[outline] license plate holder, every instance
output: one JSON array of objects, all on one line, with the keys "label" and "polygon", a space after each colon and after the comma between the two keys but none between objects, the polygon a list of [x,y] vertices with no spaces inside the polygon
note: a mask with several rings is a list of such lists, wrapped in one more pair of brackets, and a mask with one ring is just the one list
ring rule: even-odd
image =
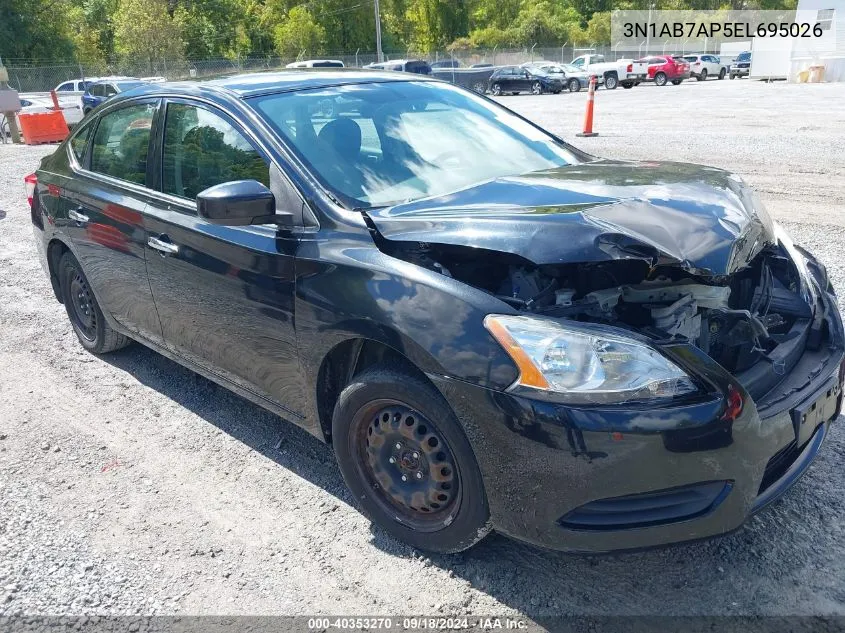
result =
[{"label": "license plate holder", "polygon": [[801,447],[810,439],[819,425],[833,417],[836,413],[841,387],[838,380],[838,376],[831,376],[827,382],[810,397],[796,407],[791,411],[797,446]]}]

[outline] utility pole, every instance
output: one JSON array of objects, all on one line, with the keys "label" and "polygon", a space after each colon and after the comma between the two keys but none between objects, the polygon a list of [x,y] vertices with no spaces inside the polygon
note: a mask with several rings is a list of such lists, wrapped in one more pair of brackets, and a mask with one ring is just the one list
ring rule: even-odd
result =
[{"label": "utility pole", "polygon": [[656,5],[650,2],[648,11],[647,30],[647,35],[645,55],[649,55],[650,41],[650,31],[648,30],[652,22],[652,11],[655,6]]},{"label": "utility pole", "polygon": [[380,17],[379,0],[374,0],[375,21],[376,31],[377,62],[383,62],[382,42]]}]

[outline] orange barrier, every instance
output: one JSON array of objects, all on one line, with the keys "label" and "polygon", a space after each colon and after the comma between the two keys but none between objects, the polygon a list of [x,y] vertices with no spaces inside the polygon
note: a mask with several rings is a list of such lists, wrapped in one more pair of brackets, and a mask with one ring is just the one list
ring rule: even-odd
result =
[{"label": "orange barrier", "polygon": [[592,130],[593,122],[594,102],[596,86],[596,77],[592,76],[590,79],[587,105],[585,115],[583,131],[575,135],[579,137],[591,137],[598,136],[598,133],[594,133]]},{"label": "orange barrier", "polygon": [[68,137],[69,131],[62,111],[56,111],[47,113],[19,114],[18,118],[24,142],[29,145],[59,142]]}]

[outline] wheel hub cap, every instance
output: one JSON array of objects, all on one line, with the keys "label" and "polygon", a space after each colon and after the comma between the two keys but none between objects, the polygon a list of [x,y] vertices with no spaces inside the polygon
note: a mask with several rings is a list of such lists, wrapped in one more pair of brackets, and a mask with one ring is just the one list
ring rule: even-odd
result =
[{"label": "wheel hub cap", "polygon": [[434,519],[449,511],[457,498],[458,484],[454,459],[445,442],[432,424],[417,412],[399,404],[380,408],[370,415],[363,458],[376,487],[380,489],[385,500],[408,517]]}]

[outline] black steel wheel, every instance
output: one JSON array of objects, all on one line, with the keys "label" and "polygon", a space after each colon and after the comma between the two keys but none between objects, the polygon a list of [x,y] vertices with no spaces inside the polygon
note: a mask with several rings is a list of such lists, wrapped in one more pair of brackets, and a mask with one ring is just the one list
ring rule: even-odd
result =
[{"label": "black steel wheel", "polygon": [[341,472],[353,495],[370,518],[393,536],[419,549],[443,553],[460,551],[469,548],[489,532],[489,512],[480,472],[471,447],[456,418],[442,396],[427,381],[411,372],[385,366],[377,366],[362,372],[342,391],[335,408],[332,424],[332,440]]},{"label": "black steel wheel", "polygon": [[129,344],[131,340],[113,329],[106,320],[81,265],[69,251],[61,257],[59,264],[59,276],[63,303],[74,331],[84,348],[94,353],[105,353],[119,349]]},{"label": "black steel wheel", "polygon": [[460,502],[460,486],[459,471],[449,447],[432,422],[422,414],[396,400],[374,401],[367,407],[359,411],[355,421],[357,460],[361,474],[373,488],[380,489],[382,494],[376,496],[377,502],[385,504],[385,510],[394,513],[398,521],[416,530],[430,531],[439,529],[444,517],[450,514]]}]

